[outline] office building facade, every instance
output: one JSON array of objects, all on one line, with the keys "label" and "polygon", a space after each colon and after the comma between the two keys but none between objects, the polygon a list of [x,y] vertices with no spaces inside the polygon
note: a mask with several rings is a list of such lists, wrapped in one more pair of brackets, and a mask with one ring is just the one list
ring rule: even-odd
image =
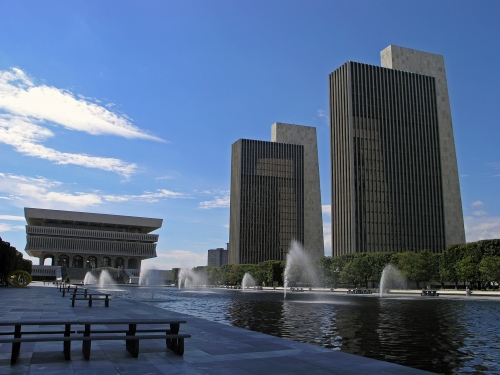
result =
[{"label": "office building facade", "polygon": [[[241,139],[234,143],[232,149],[230,221],[229,264],[253,264],[269,260],[285,260],[291,242],[295,240],[303,244],[305,249],[314,256],[322,256],[324,251],[321,218],[321,206],[319,186],[319,169],[317,159],[317,149],[315,128],[277,123],[272,126],[272,142]],[[319,222],[314,232],[310,233],[306,217]],[[315,159],[312,155],[315,149],[316,154]],[[306,166],[311,167],[308,172]]]},{"label": "office building facade", "polygon": [[442,56],[391,46],[382,51],[383,68],[349,61],[330,74],[332,199],[332,251],[334,256],[358,252],[392,251],[397,252],[427,250],[441,253],[448,245],[465,242],[461,201],[450,112],[445,78]]},{"label": "office building facade", "polygon": [[228,250],[221,248],[215,248],[217,249],[212,249],[208,250],[208,256],[207,265],[210,266],[220,267],[224,265],[228,264]]}]

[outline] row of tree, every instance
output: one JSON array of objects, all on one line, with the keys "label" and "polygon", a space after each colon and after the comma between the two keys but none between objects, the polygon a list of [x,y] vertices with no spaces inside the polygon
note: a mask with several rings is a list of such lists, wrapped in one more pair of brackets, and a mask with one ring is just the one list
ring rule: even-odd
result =
[{"label": "row of tree", "polygon": [[[304,272],[295,272],[290,275],[290,284],[325,286],[337,286],[342,284],[346,286],[363,286],[368,287],[370,282],[378,283],[386,265],[392,264],[400,270],[407,280],[415,282],[418,286],[423,282],[434,282],[442,284],[446,282],[453,282],[456,286],[460,282],[473,284],[478,288],[484,287],[486,282],[500,282],[500,239],[478,241],[460,245],[453,245],[449,247],[441,254],[436,254],[426,250],[418,252],[389,253],[387,252],[350,254],[338,257],[322,257],[315,264],[316,271],[314,275],[309,275]],[[257,264],[225,265],[219,268],[215,267],[198,267],[192,270],[197,273],[211,285],[240,285],[245,273],[250,273],[259,285],[265,284],[269,286],[274,284],[283,285],[284,278],[285,262],[277,261],[268,261]],[[177,283],[179,269],[174,269],[172,275],[173,280]]]},{"label": "row of tree", "polygon": [[0,284],[6,284],[7,278],[10,273],[17,270],[22,270],[27,272],[31,274],[32,270],[32,261],[23,258],[23,254],[13,247],[8,242],[4,242],[0,236]]}]

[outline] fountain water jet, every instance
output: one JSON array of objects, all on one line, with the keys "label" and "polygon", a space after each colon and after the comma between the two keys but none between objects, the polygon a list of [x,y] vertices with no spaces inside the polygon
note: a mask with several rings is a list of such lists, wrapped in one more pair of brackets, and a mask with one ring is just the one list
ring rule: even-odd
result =
[{"label": "fountain water jet", "polygon": [[164,284],[163,281],[162,277],[161,272],[154,267],[150,268],[145,268],[144,264],[141,268],[139,279],[139,286],[160,286]]},{"label": "fountain water jet", "polygon": [[381,276],[379,288],[379,294],[382,299],[384,292],[388,289],[406,289],[407,286],[406,279],[398,268],[391,264],[387,264],[384,268]]},{"label": "fountain water jet", "polygon": [[246,287],[247,288],[252,286],[256,286],[257,284],[255,280],[250,273],[245,273],[245,274],[242,280],[242,291],[244,291]]},{"label": "fountain water jet", "polygon": [[316,284],[316,277],[317,273],[310,255],[305,252],[303,247],[298,241],[292,241],[290,247],[289,251],[286,257],[286,265],[284,275],[284,298],[286,298],[286,290],[291,282],[298,279],[311,285]]},{"label": "fountain water jet", "polygon": [[85,275],[83,283],[85,285],[89,285],[96,284],[98,283],[98,279],[95,277],[91,271],[88,271]]},{"label": "fountain water jet", "polygon": [[103,269],[99,277],[99,285],[101,289],[111,286],[115,286],[117,285],[115,281],[107,269]]},{"label": "fountain water jet", "polygon": [[183,268],[179,270],[178,279],[178,286],[180,291],[182,282],[184,282],[185,287],[189,286],[206,285],[207,283],[207,279],[205,274],[201,272],[196,272],[190,269]]}]

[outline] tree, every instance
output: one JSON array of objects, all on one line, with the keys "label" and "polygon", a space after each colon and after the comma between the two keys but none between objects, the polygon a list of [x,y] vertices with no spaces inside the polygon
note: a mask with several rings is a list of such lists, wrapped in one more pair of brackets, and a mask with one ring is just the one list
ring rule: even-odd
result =
[{"label": "tree", "polygon": [[0,236],[0,282],[5,283],[9,274],[14,271],[18,270],[22,270],[27,272],[31,274],[32,268],[32,264],[31,260],[23,259],[23,255],[13,247],[8,242],[4,242]]},{"label": "tree", "polygon": [[350,272],[353,273],[354,279],[358,280],[360,283],[363,282],[365,283],[365,287],[368,288],[368,281],[372,274],[372,266],[369,257],[365,254],[360,254],[360,256],[356,256],[350,264]]},{"label": "tree", "polygon": [[495,282],[500,282],[500,256],[484,256],[479,265],[479,271],[483,277],[483,280]]},{"label": "tree", "polygon": [[219,273],[219,268],[215,266],[207,266],[206,271],[208,285],[218,285],[219,283],[220,276]]},{"label": "tree", "polygon": [[415,273],[416,276],[417,286],[419,281],[435,281],[439,280],[439,255],[433,253],[428,250],[423,250],[418,253],[416,261],[416,265],[417,269]]},{"label": "tree", "polygon": [[371,274],[369,278],[370,280],[379,282],[381,278],[384,268],[391,262],[393,253],[379,252],[374,253],[366,253],[367,261],[370,261]]},{"label": "tree", "polygon": [[220,267],[219,271],[219,275],[221,284],[226,285],[230,285],[230,277],[229,277],[231,269],[232,269],[232,265],[228,264]]},{"label": "tree", "polygon": [[180,268],[172,268],[171,278],[174,284],[174,285],[178,285],[179,280],[178,279],[179,274],[180,270]]},{"label": "tree", "polygon": [[348,262],[340,271],[340,280],[345,283],[349,285],[354,285],[355,289],[361,280],[358,278],[358,274],[355,271],[353,265],[352,267],[352,262]]},{"label": "tree", "polygon": [[441,256],[440,262],[440,266],[439,271],[441,280],[447,281],[451,281],[455,283],[456,288],[460,280],[455,267],[456,263],[460,261],[463,257],[466,249],[464,245],[451,245],[445,249]]}]

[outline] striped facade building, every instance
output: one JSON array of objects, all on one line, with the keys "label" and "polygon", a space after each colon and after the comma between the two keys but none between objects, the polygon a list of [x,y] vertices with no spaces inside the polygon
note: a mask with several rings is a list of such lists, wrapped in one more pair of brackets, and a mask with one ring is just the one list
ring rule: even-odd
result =
[{"label": "striped facade building", "polygon": [[269,260],[285,260],[291,243],[294,239],[304,245],[305,249],[315,257],[322,256],[324,252],[319,184],[319,170],[315,128],[303,126],[275,123],[272,127],[272,142],[255,140],[241,139],[232,145],[230,212],[230,237],[228,246],[229,264],[254,264]]},{"label": "striped facade building", "polygon": [[[358,252],[395,252],[427,250],[440,253],[449,245],[465,242],[463,219],[450,109],[446,83],[442,56],[391,46],[382,52],[383,67],[353,62],[346,63],[330,74],[330,81],[332,208],[332,252],[334,256]],[[401,62],[394,66],[390,61]]]},{"label": "striped facade building", "polygon": [[25,250],[30,256],[40,258],[39,264],[43,265],[47,258],[51,259],[52,266],[61,266],[79,269],[85,268],[92,269],[104,267],[110,267],[122,269],[140,269],[142,260],[156,257],[156,244],[158,240],[158,235],[149,233],[161,227],[162,219],[147,218],[67,211],[29,208],[25,208],[27,242]]}]

